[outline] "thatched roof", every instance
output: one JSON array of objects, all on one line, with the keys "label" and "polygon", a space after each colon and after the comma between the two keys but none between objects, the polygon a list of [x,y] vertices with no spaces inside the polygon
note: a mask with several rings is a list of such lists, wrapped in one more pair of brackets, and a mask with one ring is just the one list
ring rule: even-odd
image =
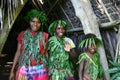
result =
[{"label": "thatched roof", "polygon": [[[39,10],[44,11],[47,15],[48,19],[48,23],[51,23],[53,20],[58,19],[62,19],[68,22],[70,27],[69,31],[75,31],[82,30],[82,25],[80,21],[76,15],[72,4],[71,1],[72,0],[43,0],[44,2],[44,4],[41,4],[40,0],[28,0],[28,4],[30,4],[23,9],[27,10],[25,9],[31,9],[29,8],[33,7]],[[102,0],[90,0],[91,4],[92,7],[94,12],[98,19],[101,26],[111,26],[113,24],[117,24],[120,22],[113,22],[119,20],[120,18],[120,13],[119,9],[120,3],[119,5],[120,1],[120,0],[103,0],[103,2],[99,2]],[[8,3],[7,4],[7,0],[1,0],[1,7],[0,5],[1,9],[0,10],[2,9],[5,13],[4,12],[5,15],[6,14],[8,10],[6,9],[11,9],[10,13],[13,13],[17,6],[12,4],[14,1],[13,2],[9,1],[9,4],[12,6],[8,6],[10,8],[7,8]],[[16,14],[10,14],[10,15],[14,16]],[[1,27],[2,29],[2,23],[0,23]],[[4,15],[3,16],[2,18],[4,18],[6,16]],[[2,13],[0,12],[0,14],[3,14],[3,13]],[[107,23],[107,25],[105,24],[103,23]],[[11,16],[9,17],[13,18]],[[0,19],[1,22],[2,19],[1,19]],[[5,4],[7,5],[2,5]],[[1,18],[1,16],[0,17]]]},{"label": "thatched roof", "polygon": [[[111,21],[109,19],[105,12],[104,8],[102,6],[98,1],[99,0],[91,0],[91,2],[94,12],[99,19],[99,21],[102,23],[106,23]],[[116,6],[115,5],[117,4],[109,0],[106,1],[103,1],[105,7],[107,11],[110,16],[111,19],[114,20],[119,20],[120,18],[120,12],[118,11]],[[118,5],[119,5],[119,4],[118,3]]]},{"label": "thatched roof", "polygon": [[[62,19],[68,22],[70,25],[71,26],[69,30],[67,31],[77,31],[82,30],[82,25],[80,21],[76,15],[75,16],[75,12],[72,4],[70,0],[46,0],[43,5],[39,2],[35,0],[32,0],[30,3],[32,2],[33,6],[38,9],[44,11],[47,15],[49,19],[49,21],[48,19],[49,23],[56,19]],[[99,21],[100,25],[104,27],[118,24],[120,21],[119,22],[120,18],[120,11],[118,9],[120,1],[118,0],[117,1],[116,3],[114,0],[114,2],[111,0],[104,0],[101,4],[100,0],[89,0],[91,1],[91,5],[95,14],[97,17]]]}]

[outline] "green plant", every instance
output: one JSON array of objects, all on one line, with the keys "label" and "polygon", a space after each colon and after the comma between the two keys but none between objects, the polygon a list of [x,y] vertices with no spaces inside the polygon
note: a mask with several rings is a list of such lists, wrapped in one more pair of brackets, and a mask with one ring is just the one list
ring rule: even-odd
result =
[{"label": "green plant", "polygon": [[77,64],[84,60],[86,60],[86,66],[88,70],[88,73],[92,76],[92,80],[96,80],[98,77],[99,79],[102,78],[104,73],[103,72],[102,66],[100,64],[99,57],[97,52],[95,52],[93,56],[93,58],[91,58],[86,54],[88,53],[83,53],[80,55],[79,56]]},{"label": "green plant", "polygon": [[[111,76],[110,80],[120,80],[120,63],[116,62],[110,60],[109,62],[110,62],[113,67],[112,67],[105,72],[112,74],[111,75]],[[120,60],[120,54],[118,57],[118,60]]]}]

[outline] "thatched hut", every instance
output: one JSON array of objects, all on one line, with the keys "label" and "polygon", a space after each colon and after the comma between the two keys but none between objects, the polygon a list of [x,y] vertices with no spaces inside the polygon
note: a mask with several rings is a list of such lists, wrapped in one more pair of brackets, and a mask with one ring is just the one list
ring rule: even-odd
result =
[{"label": "thatched hut", "polygon": [[[26,25],[22,20],[22,15],[23,17],[26,13],[28,11],[32,8],[35,8],[39,10],[44,11],[47,15],[48,19],[47,26],[53,21],[57,19],[62,19],[68,22],[69,26],[68,32],[68,36],[72,38],[76,45],[77,46],[82,39],[82,36],[85,34],[89,33],[93,33],[97,35],[102,41],[103,39],[104,46],[101,48],[99,50],[101,60],[101,64],[103,65],[104,70],[108,69],[108,59],[114,60],[117,61],[117,57],[119,53],[120,55],[120,38],[119,33],[120,35],[120,29],[119,25],[120,21],[120,1],[118,0],[14,0],[16,1],[8,0],[1,0],[0,7],[0,54],[4,54],[5,53],[9,55],[13,54],[12,55],[11,57],[13,58],[16,48],[16,38],[20,31],[24,29],[26,29]],[[76,46],[76,50],[77,54],[80,54],[80,50]],[[109,79],[109,75],[107,74],[105,75],[107,80]]]}]

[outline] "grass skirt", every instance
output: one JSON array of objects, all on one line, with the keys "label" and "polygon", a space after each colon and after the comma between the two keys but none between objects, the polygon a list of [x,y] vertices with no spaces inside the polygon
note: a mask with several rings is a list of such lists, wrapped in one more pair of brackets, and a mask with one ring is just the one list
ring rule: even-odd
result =
[{"label": "grass skirt", "polygon": [[16,80],[48,80],[48,76],[47,69],[42,66],[44,65],[39,65],[35,66],[22,66],[18,68],[16,76]]}]

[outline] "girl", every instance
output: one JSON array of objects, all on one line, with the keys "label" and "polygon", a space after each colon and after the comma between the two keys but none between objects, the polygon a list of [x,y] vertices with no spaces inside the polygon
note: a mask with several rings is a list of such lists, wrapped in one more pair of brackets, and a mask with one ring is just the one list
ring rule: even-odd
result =
[{"label": "girl", "polygon": [[48,44],[47,49],[49,53],[49,66],[50,76],[50,80],[74,80],[72,68],[72,64],[70,60],[70,56],[75,57],[75,50],[74,52],[75,45],[71,39],[65,36],[66,29],[67,25],[65,21],[61,20],[57,20],[50,24],[49,29],[49,31],[52,36],[48,41]]},{"label": "girl", "polygon": [[14,80],[48,80],[47,65],[47,59],[46,55],[45,44],[48,39],[48,34],[44,32],[43,32],[39,30],[43,27],[43,23],[44,25],[46,21],[46,17],[44,13],[33,9],[29,12],[28,13],[26,18],[28,21],[30,25],[30,28],[26,30],[21,32],[18,37],[17,39],[18,41],[18,45],[17,50],[15,55],[13,64],[10,75],[9,80],[13,80],[14,78],[15,66],[16,68],[17,64],[18,62],[18,66],[16,74],[16,79]]},{"label": "girl", "polygon": [[79,80],[97,80],[97,78],[101,78],[99,77],[103,76],[103,70],[100,64],[99,57],[97,51],[97,47],[102,44],[102,41],[93,34],[90,33],[85,35],[83,40],[80,42],[79,47],[84,48],[85,48],[85,52],[81,53],[79,56],[79,62],[78,60],[79,66]]}]

